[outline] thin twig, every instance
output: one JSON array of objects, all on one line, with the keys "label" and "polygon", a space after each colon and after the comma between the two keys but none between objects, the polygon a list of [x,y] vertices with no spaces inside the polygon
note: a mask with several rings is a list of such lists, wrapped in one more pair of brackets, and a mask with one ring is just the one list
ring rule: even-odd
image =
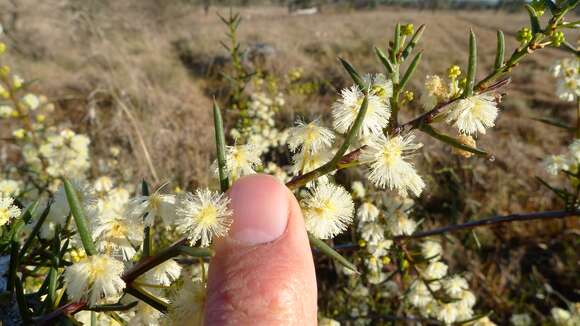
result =
[{"label": "thin twig", "polygon": [[576,216],[580,216],[580,210],[562,210],[560,211],[553,211],[530,213],[516,214],[512,214],[504,216],[495,216],[490,218],[468,222],[463,224],[453,225],[448,226],[426,231],[418,232],[411,235],[405,235],[394,237],[395,240],[413,239],[426,237],[453,232],[465,229],[470,229],[478,227],[487,226],[511,222],[517,222],[541,219],[543,220],[563,218]]},{"label": "thin twig", "polygon": [[[410,235],[400,235],[392,238],[396,241],[401,240],[416,239],[449,233],[467,229],[471,229],[479,227],[495,225],[504,223],[528,221],[533,220],[543,220],[558,219],[570,217],[580,216],[580,210],[561,210],[559,211],[536,212],[532,213],[519,213],[502,216],[496,216],[485,219],[467,222],[462,224],[451,225],[435,229],[417,232]],[[334,248],[338,250],[346,250],[359,248],[357,244],[350,243],[335,246]]]}]

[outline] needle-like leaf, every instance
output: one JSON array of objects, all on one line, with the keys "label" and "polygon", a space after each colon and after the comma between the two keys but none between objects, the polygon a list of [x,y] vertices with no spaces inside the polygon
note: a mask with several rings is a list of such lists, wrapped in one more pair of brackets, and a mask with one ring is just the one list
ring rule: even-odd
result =
[{"label": "needle-like leaf", "polygon": [[401,57],[401,60],[404,61],[411,53],[420,40],[423,33],[425,29],[425,25],[424,24],[419,27],[403,50]]},{"label": "needle-like leaf", "polygon": [[470,33],[469,44],[468,68],[467,75],[467,81],[465,87],[464,97],[468,97],[473,95],[473,91],[475,83],[477,62],[477,49],[476,38],[474,33],[471,29]]},{"label": "needle-like leaf", "polygon": [[494,68],[497,72],[499,70],[503,67],[504,61],[505,45],[505,41],[504,34],[501,30],[497,30],[497,45],[495,61]]},{"label": "needle-like leaf", "polygon": [[226,192],[229,187],[229,182],[226,169],[225,147],[225,137],[222,118],[221,111],[218,105],[214,100],[213,108],[214,122],[214,128],[216,145],[218,166],[218,172],[221,190],[222,192]]},{"label": "needle-like leaf", "polygon": [[[144,229],[143,253],[143,257],[147,257],[151,256],[152,252],[152,239],[151,230],[150,226],[145,226]],[[141,186],[141,192],[143,196],[149,196],[149,188],[147,182],[143,179]]]},{"label": "needle-like leaf", "polygon": [[374,48],[376,55],[384,66],[388,73],[391,74],[393,73],[394,69],[392,64],[389,60],[385,53],[380,49],[376,47]]},{"label": "needle-like leaf", "polygon": [[419,52],[414,58],[403,76],[398,86],[398,93],[403,90],[415,71],[422,57],[422,52]]},{"label": "needle-like leaf", "polygon": [[526,10],[527,9],[530,19],[531,28],[533,35],[537,34],[537,33],[541,32],[541,28],[538,15],[536,11],[531,5],[527,4],[525,6]]},{"label": "needle-like leaf", "polygon": [[308,235],[311,245],[319,250],[324,254],[335,260],[339,263],[345,267],[358,274],[359,273],[355,265],[351,263],[344,257],[337,252],[323,241],[319,239],[308,233]]},{"label": "needle-like leaf", "polygon": [[492,156],[490,154],[483,150],[466,145],[457,139],[450,136],[442,133],[433,128],[432,126],[425,124],[420,127],[420,130],[424,132],[434,138],[450,145],[459,149],[470,152],[479,156],[490,157]]},{"label": "needle-like leaf", "polygon": [[67,178],[64,181],[64,186],[68,202],[77,227],[77,230],[84,248],[87,255],[95,255],[97,252],[95,246],[88,228],[88,224],[85,213],[84,209],[80,201],[77,190],[76,190],[71,182]]},{"label": "needle-like leaf", "polygon": [[359,87],[360,90],[366,94],[367,90],[367,87],[364,82],[361,76],[360,75],[350,63],[345,60],[341,58],[339,58],[340,61],[345,69],[349,74],[353,80],[355,84]]}]

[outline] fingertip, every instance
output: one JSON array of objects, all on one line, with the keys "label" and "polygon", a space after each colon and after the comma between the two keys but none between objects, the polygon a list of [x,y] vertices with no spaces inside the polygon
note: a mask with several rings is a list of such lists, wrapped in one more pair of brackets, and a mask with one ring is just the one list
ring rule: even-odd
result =
[{"label": "fingertip", "polygon": [[277,179],[268,175],[257,174],[241,178],[233,185],[230,192],[231,206],[234,213],[233,222],[230,231],[229,238],[238,241],[243,244],[250,245],[262,244],[276,240],[283,234],[287,227],[289,214],[289,203],[286,187]]},{"label": "fingertip", "polygon": [[294,196],[281,182],[271,176],[255,175],[239,179],[231,188],[230,195],[234,218],[230,234],[216,243],[215,255],[210,264],[208,283],[208,298],[205,315],[206,324],[240,324],[253,323],[261,319],[263,325],[296,325],[301,324],[316,325],[317,299],[316,280],[312,256],[300,208]]}]

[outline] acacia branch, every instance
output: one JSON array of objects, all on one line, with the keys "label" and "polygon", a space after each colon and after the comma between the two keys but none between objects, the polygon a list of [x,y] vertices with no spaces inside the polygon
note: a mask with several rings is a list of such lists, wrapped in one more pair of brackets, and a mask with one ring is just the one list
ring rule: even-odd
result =
[{"label": "acacia branch", "polygon": [[452,225],[426,231],[417,232],[410,235],[403,235],[394,237],[394,240],[401,240],[421,238],[453,232],[461,230],[512,222],[518,222],[541,219],[544,220],[566,218],[576,216],[580,216],[580,210],[562,210],[558,211],[553,211],[529,213],[519,213],[502,216],[495,216],[490,218],[467,222],[462,224]]},{"label": "acacia branch", "polygon": [[[395,129],[395,134],[401,133],[404,131],[408,131],[419,128],[425,124],[429,124],[447,107],[461,99],[462,98],[458,97],[453,99],[443,102],[437,104],[434,108],[412,120],[401,125]],[[511,78],[507,78],[493,84],[477,93],[480,94],[496,91],[507,86],[511,82]]]},{"label": "acacia branch", "polygon": [[[143,300],[142,293],[133,294],[140,291],[132,287],[133,281],[141,275],[158,265],[172,258],[181,254],[194,255],[201,255],[212,256],[212,251],[205,248],[194,248],[198,251],[187,250],[185,247],[188,239],[184,237],[175,242],[170,246],[154,255],[144,258],[123,274],[121,277],[126,284],[125,292],[133,295]],[[63,315],[72,315],[87,308],[86,302],[81,301],[77,302],[71,302],[62,306],[50,313],[39,318],[37,322],[41,325],[50,325],[54,323],[55,319]],[[160,311],[164,312],[166,309],[154,302],[147,302]]]},{"label": "acacia branch", "polygon": [[[410,235],[401,235],[393,237],[393,240],[397,241],[422,238],[454,232],[462,230],[513,222],[518,222],[534,220],[543,220],[560,219],[570,217],[575,217],[580,216],[580,209],[575,210],[565,210],[528,213],[519,213],[502,216],[496,216],[485,219],[467,222],[462,224],[451,225],[443,227],[425,231],[416,232]],[[357,244],[350,243],[346,244],[335,246],[335,249],[342,250],[356,249],[359,247]]]}]

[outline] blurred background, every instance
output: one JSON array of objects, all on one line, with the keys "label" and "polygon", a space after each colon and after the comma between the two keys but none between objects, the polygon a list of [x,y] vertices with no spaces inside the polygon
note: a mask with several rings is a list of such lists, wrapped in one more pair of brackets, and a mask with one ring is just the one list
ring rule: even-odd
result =
[{"label": "blurred background", "polygon": [[[229,53],[219,42],[228,43],[227,28],[217,14],[241,13],[242,21],[237,34],[242,50],[243,65],[266,76],[267,87],[284,94],[285,106],[276,116],[277,124],[288,128],[297,117],[328,119],[337,90],[351,83],[336,57],[344,57],[362,72],[382,72],[382,66],[374,56],[373,46],[385,48],[396,23],[427,24],[420,48],[424,52],[422,62],[410,85],[419,90],[428,74],[445,75],[450,65],[457,64],[465,70],[469,29],[473,29],[479,39],[479,78],[483,77],[493,64],[496,32],[499,28],[506,33],[507,56],[517,47],[516,32],[529,22],[521,1],[383,0],[327,1],[308,0],[274,1],[242,0],[238,1],[90,0],[0,0],[0,18],[10,52],[6,59],[25,77],[38,79],[33,88],[56,104],[52,119],[90,136],[95,169],[111,154],[111,147],[121,148],[119,163],[128,180],[135,183],[142,178],[166,180],[185,189],[213,183],[209,165],[215,157],[211,110],[213,96],[227,109],[228,84],[223,73],[232,70]],[[558,49],[546,49],[524,60],[516,69],[495,128],[479,138],[478,145],[495,155],[493,160],[475,157],[468,159],[453,155],[447,145],[419,136],[426,146],[417,160],[420,172],[425,178],[428,188],[420,199],[415,213],[423,222],[423,229],[501,214],[559,209],[563,204],[534,177],[549,178],[540,163],[547,155],[563,152],[571,136],[566,131],[539,123],[532,118],[546,117],[571,123],[575,119],[574,104],[560,101],[555,94],[555,83],[549,70],[554,61],[570,55]],[[546,314],[557,301],[546,294],[541,285],[547,282],[571,302],[580,301],[578,289],[578,222],[568,220],[522,223],[479,229],[476,237],[469,231],[446,243],[450,268],[472,271],[481,310],[489,309],[508,319],[511,312],[531,309]],[[418,90],[409,110],[401,113],[404,121],[422,112]],[[14,160],[9,148],[2,148],[3,159]],[[346,180],[355,179],[356,175],[344,173],[337,176]],[[576,45],[576,34],[569,42]],[[234,119],[226,114],[226,122]]]}]

